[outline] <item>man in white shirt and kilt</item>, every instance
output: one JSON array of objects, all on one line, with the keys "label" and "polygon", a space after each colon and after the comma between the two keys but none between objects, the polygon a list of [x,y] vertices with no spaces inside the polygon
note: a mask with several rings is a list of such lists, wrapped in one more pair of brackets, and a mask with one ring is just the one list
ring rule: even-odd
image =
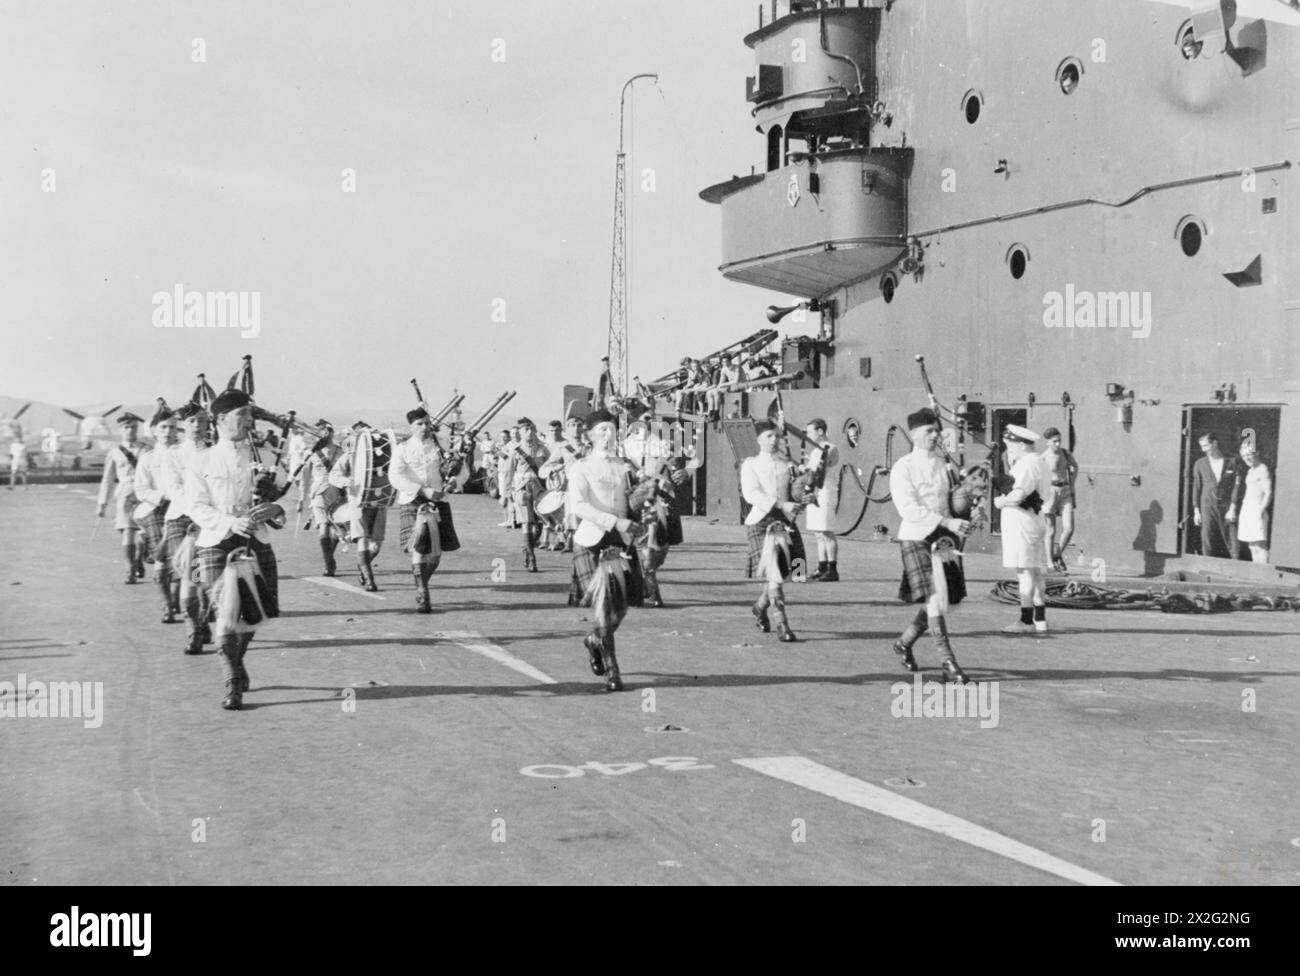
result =
[{"label": "man in white shirt and kilt", "polygon": [[792,465],[787,458],[776,453],[780,434],[774,422],[763,420],[755,423],[759,454],[744,460],[740,473],[742,496],[750,508],[745,520],[748,545],[747,578],[759,577],[763,582],[763,589],[752,609],[759,630],[768,633],[774,620],[780,642],[792,642],[798,640],[788,625],[783,586],[799,568],[806,565],[805,548],[796,521],[802,505],[791,496]]},{"label": "man in white shirt and kilt", "polygon": [[637,468],[640,477],[645,498],[641,507],[633,512],[647,528],[638,551],[644,576],[646,605],[656,608],[665,607],[656,575],[666,561],[670,548],[683,542],[682,520],[676,511],[676,488],[690,478],[683,461],[675,456],[670,442],[650,436],[648,422],[639,419],[628,422],[628,434],[624,442],[625,457]]},{"label": "man in white shirt and kilt", "polygon": [[413,580],[415,584],[417,612],[432,613],[428,587],[429,579],[440,563],[442,552],[459,550],[460,544],[453,524],[451,507],[446,501],[443,467],[447,460],[438,442],[431,418],[422,406],[406,413],[412,434],[396,449],[389,471],[390,481],[396,490],[400,516],[400,548],[411,555]]},{"label": "man in white shirt and kilt", "polygon": [[167,451],[162,469],[162,480],[169,503],[164,523],[162,558],[178,602],[184,613],[187,631],[185,654],[201,655],[203,646],[213,640],[207,618],[209,607],[208,592],[198,581],[194,556],[198,528],[188,514],[186,507],[185,471],[200,461],[208,449],[207,442],[210,423],[207,412],[192,401],[177,409],[175,416],[183,431],[182,440]]},{"label": "man in white shirt and kilt", "polygon": [[[222,392],[210,406],[220,440],[185,472],[187,512],[200,529],[196,557],[202,584],[212,590],[218,609],[216,634],[227,693],[221,704],[227,710],[242,709],[242,696],[249,690],[250,680],[243,661],[258,622],[279,615],[276,559],[268,538],[267,525],[282,527],[285,515],[281,505],[263,498],[277,492],[267,476],[254,477],[249,438],[255,425],[249,396],[238,389]],[[230,557],[243,549],[256,558],[257,570],[251,581],[238,565],[230,565]]]},{"label": "man in white shirt and kilt", "polygon": [[901,519],[898,536],[902,549],[903,576],[898,597],[905,602],[924,604],[892,646],[907,672],[918,671],[911,648],[928,629],[939,653],[944,676],[967,684],[969,680],[956,661],[949,637],[946,621],[947,610],[966,596],[965,581],[957,547],[970,529],[969,521],[952,517],[950,497],[955,480],[946,460],[939,451],[940,421],[934,411],[924,408],[907,417],[913,450],[895,463],[890,473],[890,494]]},{"label": "man in white shirt and kilt", "polygon": [[609,411],[597,410],[587,417],[592,453],[571,466],[568,489],[569,508],[579,521],[574,539],[573,570],[569,604],[593,607],[593,630],[584,640],[593,674],[606,676],[606,691],[622,691],[623,687],[616,654],[614,635],[630,606],[642,606],[644,595],[643,580],[635,543],[640,526],[632,517],[644,500],[634,489],[635,472],[631,465],[617,454],[617,420]]},{"label": "man in white shirt and kilt", "polygon": [[171,462],[171,453],[178,440],[178,426],[174,414],[160,400],[160,406],[149,423],[154,439],[154,446],[140,455],[134,478],[134,493],[140,506],[149,510],[136,519],[143,535],[148,553],[155,566],[154,579],[161,592],[163,603],[162,623],[176,623],[180,612],[178,592],[173,592],[163,544],[165,524],[170,505],[170,498],[167,493],[167,470]]},{"label": "man in white shirt and kilt", "polygon": [[98,517],[103,518],[107,509],[108,495],[116,483],[114,528],[122,534],[122,543],[128,570],[124,583],[134,584],[144,576],[143,554],[137,540],[139,529],[131,514],[136,502],[133,490],[135,471],[143,445],[137,440],[138,428],[143,419],[133,413],[125,412],[118,417],[116,422],[121,428],[121,441],[106,454],[98,498]]}]

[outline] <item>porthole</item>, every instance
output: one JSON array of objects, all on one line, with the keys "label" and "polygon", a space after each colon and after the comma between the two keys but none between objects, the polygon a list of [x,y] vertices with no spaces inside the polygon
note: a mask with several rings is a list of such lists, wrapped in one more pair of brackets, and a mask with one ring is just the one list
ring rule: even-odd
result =
[{"label": "porthole", "polygon": [[1077,88],[1080,82],[1083,71],[1083,67],[1078,58],[1071,57],[1062,61],[1058,67],[1055,76],[1057,82],[1062,92],[1067,95],[1072,94]]},{"label": "porthole", "polygon": [[1177,44],[1184,59],[1193,60],[1200,56],[1204,42],[1197,40],[1192,22],[1188,20],[1180,27],[1177,36]]},{"label": "porthole", "polygon": [[982,108],[982,95],[977,91],[973,89],[964,94],[962,105],[962,110],[968,123],[973,125],[977,122],[980,116]]},{"label": "porthole", "polygon": [[1207,231],[1204,222],[1194,215],[1186,215],[1179,221],[1175,233],[1175,237],[1185,255],[1189,257],[1195,256],[1201,248]]},{"label": "porthole", "polygon": [[1017,280],[1021,279],[1026,272],[1029,256],[1027,248],[1021,244],[1014,244],[1007,252],[1005,259],[1012,277]]},{"label": "porthole", "polygon": [[882,275],[880,286],[885,303],[891,303],[894,297],[897,285],[897,277],[891,272],[887,272]]}]

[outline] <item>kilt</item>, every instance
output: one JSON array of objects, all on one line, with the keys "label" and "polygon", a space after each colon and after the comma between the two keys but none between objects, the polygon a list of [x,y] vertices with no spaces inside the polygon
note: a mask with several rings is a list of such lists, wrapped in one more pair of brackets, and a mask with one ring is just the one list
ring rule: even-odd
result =
[{"label": "kilt", "polygon": [[[461,546],[454,526],[451,506],[446,501],[438,501],[434,503],[439,514],[438,529],[441,552],[457,551]],[[400,517],[399,543],[401,551],[409,552],[420,503],[412,502],[402,504],[399,511]]]},{"label": "kilt", "polygon": [[[901,601],[907,603],[923,603],[936,593],[934,582],[929,541],[903,540],[901,544],[902,550],[903,572],[898,595]],[[967,594],[963,570],[959,559],[943,562],[950,606],[957,605]]]},{"label": "kilt", "polygon": [[790,540],[790,560],[792,568],[799,560],[803,562],[806,568],[806,554],[802,538],[797,526],[784,516],[779,508],[775,507],[757,524],[746,526],[748,548],[746,578],[754,578],[761,558],[763,545],[766,535],[767,527],[776,521],[786,525]]},{"label": "kilt", "polygon": [[175,558],[179,548],[193,525],[192,520],[187,516],[182,515],[174,519],[165,521],[161,547],[157,557],[166,564],[166,568],[172,573],[176,573]]},{"label": "kilt", "polygon": [[114,530],[134,530],[140,528],[130,514],[139,502],[132,491],[120,491],[116,492]]},{"label": "kilt", "polygon": [[169,504],[166,500],[146,516],[135,521],[143,534],[150,553],[156,561],[161,561],[165,558],[161,546],[165,532],[164,521]]},{"label": "kilt", "polygon": [[353,519],[350,525],[350,539],[359,540],[363,535],[376,545],[382,544],[386,536],[387,507],[379,506],[377,507],[363,507],[359,509],[359,515]]},{"label": "kilt", "polygon": [[210,590],[215,585],[225,568],[229,553],[242,546],[248,546],[256,556],[260,570],[267,583],[273,597],[278,601],[278,581],[276,557],[270,544],[261,542],[254,538],[231,535],[215,546],[197,548],[195,558],[201,584]]},{"label": "kilt", "polygon": [[634,548],[625,546],[619,533],[611,529],[598,544],[590,548],[574,544],[573,565],[568,606],[581,606],[585,594],[596,571],[600,554],[605,548],[618,547],[628,556],[630,569],[626,576],[627,606],[642,606],[644,601],[644,586],[642,570],[639,558]]}]

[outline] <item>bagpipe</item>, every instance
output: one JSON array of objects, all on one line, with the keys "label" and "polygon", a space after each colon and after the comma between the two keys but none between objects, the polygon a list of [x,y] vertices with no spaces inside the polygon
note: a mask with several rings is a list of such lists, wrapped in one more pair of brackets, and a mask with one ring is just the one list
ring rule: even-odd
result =
[{"label": "bagpipe", "polygon": [[[276,502],[286,494],[312,456],[320,452],[332,441],[333,431],[327,427],[317,428],[297,420],[295,410],[283,415],[273,413],[252,402],[250,408],[254,420],[268,424],[274,429],[260,434],[255,430],[249,435],[254,486],[253,505]],[[288,472],[282,460],[292,430],[316,437],[315,443],[294,471]],[[229,380],[226,390],[240,389],[252,399],[256,390],[251,355],[244,355],[240,368]],[[199,398],[194,401],[209,410],[213,396],[203,374],[199,374],[200,384],[195,393],[196,397],[206,397],[206,406]],[[280,527],[272,521],[273,527]]]},{"label": "bagpipe", "polygon": [[445,481],[457,478],[467,463],[471,463],[473,454],[478,437],[486,426],[516,395],[516,391],[507,391],[502,394],[462,432],[462,442],[460,450],[451,454],[444,462],[441,470]]},{"label": "bagpipe", "polygon": [[[954,458],[940,438],[939,447],[948,463],[949,483],[949,506],[953,517],[969,521],[974,529],[986,521],[986,514],[983,503],[992,488],[996,487],[992,474],[993,457],[964,468],[959,458]],[[918,364],[930,407],[942,425],[944,409],[940,404],[934,392],[923,355],[917,354],[914,358]],[[965,433],[963,415],[947,411],[957,419],[959,435]],[[956,536],[945,530],[935,530],[955,540]],[[955,548],[960,552],[960,540],[956,540]]]},{"label": "bagpipe", "polygon": [[256,628],[267,620],[279,616],[278,598],[275,590],[263,574],[256,556],[250,549],[241,546],[231,551],[227,558],[225,566],[214,588],[213,601],[216,613],[216,631],[220,634],[246,633]]}]

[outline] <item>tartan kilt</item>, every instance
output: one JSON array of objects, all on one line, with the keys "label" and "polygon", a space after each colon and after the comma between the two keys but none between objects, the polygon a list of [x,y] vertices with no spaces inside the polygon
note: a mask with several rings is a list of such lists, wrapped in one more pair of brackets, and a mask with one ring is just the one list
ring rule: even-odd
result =
[{"label": "tartan kilt", "polygon": [[[903,540],[901,544],[902,550],[903,572],[898,595],[900,601],[907,603],[925,603],[935,592],[929,540]],[[964,572],[959,559],[943,562],[948,592],[949,604],[956,606],[967,594]]]},{"label": "tartan kilt", "polygon": [[571,584],[567,606],[582,606],[584,597],[598,566],[600,552],[610,547],[620,548],[628,557],[630,569],[625,575],[627,600],[628,606],[642,607],[644,600],[644,580],[639,557],[635,548],[625,546],[620,535],[615,529],[605,534],[600,542],[590,548],[575,544],[574,548]]},{"label": "tartan kilt", "polygon": [[187,516],[183,515],[164,522],[161,546],[158,555],[159,559],[166,564],[166,568],[174,575],[176,570],[175,558],[180,547],[193,524],[192,520]]},{"label": "tartan kilt", "polygon": [[161,547],[163,540],[165,528],[165,516],[170,501],[165,501],[146,516],[135,521],[142,532],[150,552],[156,561],[161,561],[164,557]]},{"label": "tartan kilt", "polygon": [[754,578],[761,558],[763,545],[766,535],[767,527],[775,522],[783,523],[787,528],[790,539],[790,558],[792,567],[798,559],[806,562],[806,554],[802,538],[797,526],[785,517],[779,509],[774,507],[759,523],[746,526],[748,548],[746,578]]},{"label": "tartan kilt", "polygon": [[270,544],[261,542],[254,538],[231,535],[215,546],[196,548],[195,558],[200,582],[210,592],[225,569],[228,555],[237,548],[247,546],[257,558],[259,568],[268,586],[273,601],[278,605],[278,578],[276,557]]},{"label": "tartan kilt", "polygon": [[[458,551],[461,547],[454,525],[451,507],[446,501],[433,502],[437,508],[439,516],[438,529],[441,552]],[[401,551],[409,552],[420,503],[412,502],[402,504],[399,511],[400,519],[399,542]]]}]

